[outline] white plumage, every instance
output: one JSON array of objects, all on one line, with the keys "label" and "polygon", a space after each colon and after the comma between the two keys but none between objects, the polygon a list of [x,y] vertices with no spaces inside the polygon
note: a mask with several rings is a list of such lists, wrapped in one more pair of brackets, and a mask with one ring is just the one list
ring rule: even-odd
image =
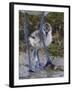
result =
[{"label": "white plumage", "polygon": [[[44,25],[43,23],[43,28],[42,29],[44,42],[46,46],[46,47],[50,45],[52,41],[52,29],[50,24],[49,23],[45,23]],[[42,39],[41,41],[40,36],[39,32],[41,32],[39,30],[35,30],[31,35],[29,38],[30,44],[34,47],[39,49],[40,48],[44,47],[43,44]]]}]

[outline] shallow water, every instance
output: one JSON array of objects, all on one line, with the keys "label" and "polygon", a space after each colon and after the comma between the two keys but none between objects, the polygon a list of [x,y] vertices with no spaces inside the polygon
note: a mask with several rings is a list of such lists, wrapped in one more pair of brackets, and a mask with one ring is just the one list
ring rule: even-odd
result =
[{"label": "shallow water", "polygon": [[[21,79],[25,79],[38,78],[48,78],[59,77],[63,77],[64,75],[64,58],[62,57],[58,57],[53,60],[52,59],[52,63],[56,65],[57,67],[57,69],[51,69],[51,67],[49,67],[49,66],[44,69],[39,69],[34,72],[29,72],[29,64],[28,57],[24,54],[26,53],[20,52],[19,59],[19,78]],[[39,62],[45,63],[47,61],[40,59],[43,60]],[[31,65],[34,65],[34,61],[32,61],[33,64]],[[41,57],[42,57],[42,56],[41,55]],[[34,68],[34,67],[33,66],[33,68]]]}]

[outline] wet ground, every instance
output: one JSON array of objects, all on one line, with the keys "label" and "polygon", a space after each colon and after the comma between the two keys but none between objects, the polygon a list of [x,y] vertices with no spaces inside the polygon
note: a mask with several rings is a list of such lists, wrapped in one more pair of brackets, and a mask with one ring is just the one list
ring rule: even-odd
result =
[{"label": "wet ground", "polygon": [[[36,78],[48,78],[59,77],[63,77],[64,75],[64,58],[62,57],[56,57],[56,58],[52,60],[52,62],[56,67],[52,69],[50,66],[49,66],[45,68],[36,70],[35,72],[29,72],[29,63],[28,58],[25,53],[21,52],[20,51],[19,60],[19,78],[22,79],[27,79],[31,78],[29,79],[33,78],[31,79]],[[45,55],[44,57],[43,55],[39,57],[42,57],[40,59],[41,61],[39,62],[43,63],[45,63],[47,62],[43,59],[41,59],[43,57],[44,59]],[[33,58],[32,63],[33,69],[34,67],[34,62],[35,64],[34,60]],[[32,56],[31,55],[31,57],[32,57]]]}]

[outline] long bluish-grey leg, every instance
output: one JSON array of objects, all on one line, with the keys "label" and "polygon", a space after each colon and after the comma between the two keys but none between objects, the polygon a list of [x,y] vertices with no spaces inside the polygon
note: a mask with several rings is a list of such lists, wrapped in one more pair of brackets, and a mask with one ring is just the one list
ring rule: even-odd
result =
[{"label": "long bluish-grey leg", "polygon": [[40,65],[39,54],[38,53],[39,49],[35,48],[33,50],[33,54],[34,60],[35,70],[32,71],[36,71],[40,70]]},{"label": "long bluish-grey leg", "polygon": [[30,63],[30,66],[29,71],[31,72],[35,72],[34,60],[33,62],[35,55],[35,49],[33,47],[33,50],[31,52],[31,59],[29,65]]},{"label": "long bluish-grey leg", "polygon": [[51,64],[52,65],[53,65],[51,60],[50,60],[48,52],[44,41],[44,36],[42,31],[42,27],[44,23],[44,11],[41,16],[39,17],[41,17],[40,20],[40,31],[39,35],[40,33],[40,38],[43,43],[43,44],[45,51],[46,58],[47,62],[45,66],[43,67],[45,67]]},{"label": "long bluish-grey leg", "polygon": [[28,38],[29,31],[28,26],[28,14],[26,12],[24,15],[24,37],[26,44],[26,50],[29,62],[29,71],[31,69],[31,65],[30,54],[30,50]]},{"label": "long bluish-grey leg", "polygon": [[37,57],[36,62],[36,67],[39,71],[40,69],[40,64],[39,53],[38,54],[39,50],[40,49],[36,49],[36,59]]},{"label": "long bluish-grey leg", "polygon": [[30,72],[35,72],[37,67],[39,67],[38,63],[36,62],[38,61],[37,50],[38,49],[34,48],[33,49],[31,53],[32,56],[31,59],[32,64],[30,65],[33,67],[30,68]]},{"label": "long bluish-grey leg", "polygon": [[34,62],[30,65],[32,65],[32,68],[30,70],[31,72],[35,72],[40,70],[42,68],[40,64],[39,53],[38,54],[39,50],[40,49],[34,48],[33,49],[32,53],[33,61],[31,62]]}]

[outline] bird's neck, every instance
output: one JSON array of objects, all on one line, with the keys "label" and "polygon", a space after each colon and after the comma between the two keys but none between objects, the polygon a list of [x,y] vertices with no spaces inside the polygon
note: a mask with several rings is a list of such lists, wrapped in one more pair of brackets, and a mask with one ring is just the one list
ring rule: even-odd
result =
[{"label": "bird's neck", "polygon": [[52,41],[52,32],[50,31],[47,36],[46,38],[46,42]]}]

